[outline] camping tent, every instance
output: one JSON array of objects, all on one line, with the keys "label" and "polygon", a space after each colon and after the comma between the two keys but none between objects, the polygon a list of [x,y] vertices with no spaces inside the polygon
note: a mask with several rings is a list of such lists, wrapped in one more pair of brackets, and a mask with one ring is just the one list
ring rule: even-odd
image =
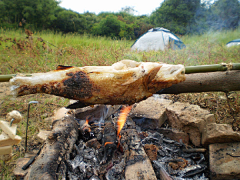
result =
[{"label": "camping tent", "polygon": [[240,45],[240,39],[236,39],[232,41],[231,41],[226,44],[227,47],[235,46],[236,45]]},{"label": "camping tent", "polygon": [[168,30],[163,28],[158,28],[153,28],[149,30],[138,39],[135,42],[132,46],[131,49],[133,50],[146,51],[153,50],[157,51],[160,50],[164,51],[167,48],[177,49],[181,49],[186,47],[182,41],[175,35]]}]

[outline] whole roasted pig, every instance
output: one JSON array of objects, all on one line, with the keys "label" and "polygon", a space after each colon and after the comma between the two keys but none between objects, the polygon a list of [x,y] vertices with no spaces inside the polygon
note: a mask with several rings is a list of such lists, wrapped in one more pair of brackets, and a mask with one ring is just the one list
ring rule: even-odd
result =
[{"label": "whole roasted pig", "polygon": [[64,97],[71,99],[79,100],[79,104],[83,106],[98,104],[109,104],[113,105],[118,104],[131,104],[143,100],[162,89],[185,80],[185,69],[183,65],[173,65],[156,62],[138,62],[131,60],[122,60],[110,66],[87,66],[83,67],[63,66],[58,66],[57,70],[55,70],[45,73],[35,73],[30,76],[18,75],[10,80],[12,93],[16,96],[21,96],[29,94],[42,93],[51,94]]}]

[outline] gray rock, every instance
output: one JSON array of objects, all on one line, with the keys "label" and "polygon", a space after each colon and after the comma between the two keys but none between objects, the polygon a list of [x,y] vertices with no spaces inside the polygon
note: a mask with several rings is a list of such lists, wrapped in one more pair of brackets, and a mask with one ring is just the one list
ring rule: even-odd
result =
[{"label": "gray rock", "polygon": [[39,133],[37,135],[38,139],[39,137],[40,139],[45,141],[50,133],[51,133],[51,131],[43,130],[39,130]]},{"label": "gray rock", "polygon": [[162,134],[166,137],[167,137],[178,142],[181,142],[185,144],[189,144],[189,135],[187,133],[180,131],[176,129],[164,128],[159,128],[157,131]]},{"label": "gray rock", "polygon": [[210,166],[211,178],[213,180],[240,179],[240,144],[239,142],[237,143],[230,143],[214,144],[210,144],[209,147],[209,162]]},{"label": "gray rock", "polygon": [[240,133],[233,131],[231,125],[227,124],[220,124],[212,123],[210,124],[209,124],[205,127],[203,132],[202,135],[202,144],[206,146],[210,144],[219,143],[239,142],[240,142]]},{"label": "gray rock", "polygon": [[173,101],[154,96],[152,96],[143,101],[139,102],[132,110],[131,117],[144,118],[151,119],[151,124],[156,128],[160,128],[165,121],[167,120],[166,111],[166,107],[173,103],[171,102]]},{"label": "gray rock", "polygon": [[189,134],[190,139],[192,143],[196,146],[200,146],[201,144],[201,134],[206,125],[210,123],[214,123],[215,121],[214,115],[212,113],[211,115],[209,111],[203,109],[196,105],[191,105],[188,103],[183,103],[177,102],[175,103],[170,105],[166,107],[166,112],[168,119],[169,125],[173,128],[177,129]]},{"label": "gray rock", "polygon": [[116,112],[121,106],[122,105],[112,105],[114,106],[109,105],[105,105],[101,104],[102,105],[94,105],[93,107],[89,106],[82,108],[76,109],[75,112],[75,117],[78,119],[82,120],[86,120],[87,117],[89,120],[100,119],[106,119],[112,114]]}]

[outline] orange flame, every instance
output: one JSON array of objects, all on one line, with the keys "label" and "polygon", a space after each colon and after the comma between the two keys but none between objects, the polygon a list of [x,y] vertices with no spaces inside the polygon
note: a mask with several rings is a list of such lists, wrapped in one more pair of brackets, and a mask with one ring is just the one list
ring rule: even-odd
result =
[{"label": "orange flame", "polygon": [[105,142],[104,146],[106,146],[108,144],[113,144],[113,142]]},{"label": "orange flame", "polygon": [[91,131],[89,123],[89,118],[87,116],[85,123],[83,125],[83,131],[87,131],[90,132]]},{"label": "orange flame", "polygon": [[121,138],[120,132],[124,125],[126,121],[128,115],[132,108],[132,106],[128,106],[124,108],[123,108],[120,113],[120,115],[117,122],[118,128],[117,135],[119,138],[120,140]]}]

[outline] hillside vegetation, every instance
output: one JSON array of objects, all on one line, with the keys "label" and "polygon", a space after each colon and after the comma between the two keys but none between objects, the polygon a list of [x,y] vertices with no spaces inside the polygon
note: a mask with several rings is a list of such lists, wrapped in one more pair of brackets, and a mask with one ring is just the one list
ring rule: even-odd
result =
[{"label": "hillside vegetation", "polygon": [[35,1],[29,0],[0,0],[0,27],[6,28],[26,28],[33,31],[50,30],[57,32],[68,33],[75,33],[82,34],[87,33],[96,36],[104,36],[116,39],[135,39],[144,33],[149,29],[153,27],[163,27],[170,30],[171,32],[183,35],[190,34],[202,34],[207,32],[210,30],[232,30],[238,28],[240,16],[240,2],[237,0],[213,0],[164,0],[161,4],[159,1],[159,6],[149,15],[135,16],[133,12],[136,11],[131,7],[118,7],[122,9],[118,12],[103,12],[96,14],[93,12],[86,12],[82,14],[69,10],[63,8],[59,5],[61,1],[53,0],[39,0]]}]

